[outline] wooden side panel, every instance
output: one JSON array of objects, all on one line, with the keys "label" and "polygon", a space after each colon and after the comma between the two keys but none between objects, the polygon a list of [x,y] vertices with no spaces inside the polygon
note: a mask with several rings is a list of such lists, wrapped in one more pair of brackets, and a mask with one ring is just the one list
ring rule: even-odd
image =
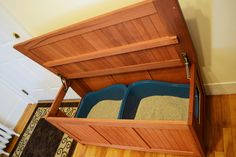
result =
[{"label": "wooden side panel", "polygon": [[[152,80],[152,79],[149,73],[147,72],[149,71],[142,71],[140,72],[136,72],[130,73],[120,74],[112,75],[112,77],[115,81],[117,83],[127,84],[127,85],[137,81],[144,80]],[[127,79],[128,78],[130,79]]]},{"label": "wooden side panel", "polygon": [[189,83],[189,81],[186,77],[185,67],[180,67],[178,68],[169,68],[153,70],[136,72],[119,74],[110,75],[97,77],[92,77],[80,79],[76,79],[71,81],[72,82],[71,87],[81,96],[82,96],[88,92],[91,91],[99,90],[110,85],[115,84],[125,84],[127,85],[137,81],[146,80],[156,80],[169,82],[178,83]]},{"label": "wooden side panel", "polygon": [[152,149],[157,149],[157,150],[161,149],[166,150],[172,150],[172,151],[176,150],[186,152],[197,152],[196,145],[195,147],[195,142],[193,138],[189,129],[188,128],[182,129],[175,129],[171,130],[163,129],[163,130],[152,128],[147,128],[149,129],[143,128],[136,128],[137,131]]},{"label": "wooden side panel", "polygon": [[60,127],[61,126],[67,130],[72,134],[73,134],[77,137],[80,142],[86,141],[87,142],[100,143],[107,144],[111,144],[105,139],[96,131],[90,126],[82,125],[64,124],[60,123]]},{"label": "wooden side panel", "polygon": [[95,119],[71,118],[59,118],[47,117],[47,120],[60,129],[74,138],[78,141],[84,144],[88,144],[116,148],[136,150],[154,152],[168,153],[172,154],[181,155],[199,156],[203,156],[202,150],[199,144],[197,139],[195,139],[193,130],[188,126],[186,122],[180,121],[156,121],[138,120],[140,121],[132,120],[117,120]]},{"label": "wooden side panel", "polygon": [[[198,148],[200,152],[200,154],[204,154],[205,149],[203,136],[204,126],[205,128],[204,124],[205,118],[204,120],[205,115],[204,111],[205,105],[205,97],[204,93],[201,92],[202,88],[201,86],[196,86],[199,84],[199,80],[197,72],[196,65],[194,64],[192,64],[190,70],[190,92],[189,96],[190,94],[189,100],[190,98],[189,105],[189,111],[188,120],[189,128],[191,132],[192,136],[195,140],[196,141],[196,145]],[[195,116],[196,104],[196,98],[195,96],[197,87],[199,87],[200,97],[200,105],[199,103],[200,109],[199,107],[200,118],[198,121]]]},{"label": "wooden side panel", "polygon": [[92,127],[96,130],[112,144],[117,145],[130,146],[135,147],[139,147],[148,148],[148,146],[132,128],[117,127],[105,126],[94,126]]},{"label": "wooden side panel", "polygon": [[[200,81],[199,75],[196,70],[196,76],[195,80],[196,84],[195,87],[198,89],[199,93],[199,109],[199,119],[197,119],[194,115],[193,117],[192,126],[193,134],[195,134],[195,138],[198,139],[199,143],[205,152],[206,148],[206,147],[204,143],[205,134],[204,131],[206,130],[204,130],[206,122],[206,114],[205,110],[206,106],[206,97],[201,84]],[[196,108],[195,106],[196,104],[194,103],[193,113],[195,113]]]},{"label": "wooden side panel", "polygon": [[188,122],[189,125],[193,125],[194,117],[195,103],[195,99],[196,83],[196,71],[195,64],[192,64],[190,70],[190,84],[189,99],[189,107]]},{"label": "wooden side panel", "polygon": [[83,81],[87,86],[89,86],[92,91],[98,90],[109,86],[113,84],[117,84],[116,83],[112,77],[113,76],[107,75],[109,76],[92,77],[88,78],[84,78]]},{"label": "wooden side panel", "polygon": [[169,68],[153,70],[150,70],[149,73],[152,79],[155,80],[170,82],[177,83],[189,83],[189,81],[186,76],[186,74],[185,67],[181,67],[177,68],[178,67],[174,68]]}]

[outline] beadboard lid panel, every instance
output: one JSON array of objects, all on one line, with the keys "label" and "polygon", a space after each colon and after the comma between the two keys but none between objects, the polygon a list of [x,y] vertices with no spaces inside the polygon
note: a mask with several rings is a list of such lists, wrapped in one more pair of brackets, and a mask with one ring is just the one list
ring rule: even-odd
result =
[{"label": "beadboard lid panel", "polygon": [[189,82],[186,78],[184,63],[182,53],[186,53],[191,64],[196,62],[196,58],[192,42],[183,16],[177,0],[148,0],[112,12],[107,14],[90,19],[49,33],[32,39],[16,45],[15,44],[14,48],[54,73],[64,78],[72,81],[71,87],[81,95],[89,91],[97,90],[111,84],[120,83],[131,83],[135,81],[142,80],[156,79],[165,81],[174,82],[185,83]]}]

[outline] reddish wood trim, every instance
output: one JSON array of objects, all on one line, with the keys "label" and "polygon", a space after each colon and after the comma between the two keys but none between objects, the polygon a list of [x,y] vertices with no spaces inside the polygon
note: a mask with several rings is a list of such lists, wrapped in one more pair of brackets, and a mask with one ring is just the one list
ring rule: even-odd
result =
[{"label": "reddish wood trim", "polygon": [[193,123],[194,114],[193,114],[195,103],[195,96],[196,80],[196,73],[195,64],[192,64],[190,68],[190,84],[189,99],[189,108],[188,123],[190,125],[194,124]]},{"label": "reddish wood trim", "polygon": [[195,151],[199,156],[204,157],[205,157],[205,154],[202,147],[200,141],[199,143],[198,137],[192,125],[189,125],[189,129],[192,135],[192,136],[195,141],[196,145],[195,144],[196,148],[196,151]]},{"label": "reddish wood trim", "polygon": [[196,66],[197,76],[199,83],[199,85],[201,89],[204,96],[205,98],[206,96],[206,94],[205,89],[203,83],[203,81],[201,73],[199,66]]},{"label": "reddish wood trim", "polygon": [[76,73],[74,73],[66,75],[66,78],[73,79],[79,78],[94,77],[99,76],[116,74],[132,72],[147,70],[157,69],[164,68],[176,67],[183,66],[183,64],[180,59],[175,59],[177,60],[172,60],[160,62],[156,62],[140,64],[133,65],[120,67],[114,68],[105,69],[101,70],[84,72]]},{"label": "reddish wood trim", "polygon": [[97,51],[85,54],[83,54],[71,57],[64,58],[59,60],[55,60],[44,63],[44,66],[47,67],[51,67],[68,64],[84,61],[100,58],[105,57],[111,56],[128,53],[142,50],[147,49],[158,47],[167,46],[175,44],[179,43],[178,42],[177,36],[172,36],[168,37],[164,37],[146,41],[125,45],[113,48]]},{"label": "reddish wood trim", "polygon": [[[75,102],[76,104],[76,102],[79,103],[80,103],[81,99],[65,99],[61,102],[64,103],[70,102],[69,103]],[[38,103],[53,103],[54,100],[39,100]]]},{"label": "reddish wood trim", "polygon": [[[193,124],[192,126],[195,131],[196,134],[199,142],[200,142],[202,150],[203,150],[204,153],[206,149],[206,147],[204,141],[205,137],[203,137],[207,134],[205,134],[205,130],[206,126],[205,127],[206,122],[205,115],[206,117],[205,109],[206,97],[200,82],[199,75],[198,71],[197,70],[196,77],[196,85],[198,88],[200,96],[200,108],[199,113],[200,111],[199,120],[201,121],[197,121],[194,116]],[[195,113],[195,109],[194,107],[194,111]]]},{"label": "reddish wood trim", "polygon": [[187,122],[183,121],[170,121],[152,120],[126,120],[108,119],[96,119],[78,118],[71,118],[53,117],[48,117],[46,118],[52,122],[69,124],[74,125],[83,125],[102,126],[108,126],[127,127],[132,127],[130,126],[137,128],[153,128],[153,127],[161,129],[177,129],[181,128],[185,129],[189,127],[187,127]]}]

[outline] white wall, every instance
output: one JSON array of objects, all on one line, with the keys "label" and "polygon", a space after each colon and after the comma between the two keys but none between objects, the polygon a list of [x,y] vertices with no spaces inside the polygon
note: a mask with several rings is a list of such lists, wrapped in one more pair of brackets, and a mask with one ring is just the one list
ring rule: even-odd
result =
[{"label": "white wall", "polygon": [[193,40],[195,46],[197,51],[198,59],[200,64],[201,70],[203,74],[205,86],[208,94],[216,95],[219,94],[229,94],[236,93],[236,43],[235,45],[236,37],[236,22],[235,18],[236,12],[236,0],[179,0],[186,20]]},{"label": "white wall", "polygon": [[16,124],[17,121],[20,117],[24,111],[25,107],[27,106],[27,102],[12,89],[8,86],[1,80],[0,81],[0,119],[0,123],[1,123],[9,127],[9,128],[13,128]]}]

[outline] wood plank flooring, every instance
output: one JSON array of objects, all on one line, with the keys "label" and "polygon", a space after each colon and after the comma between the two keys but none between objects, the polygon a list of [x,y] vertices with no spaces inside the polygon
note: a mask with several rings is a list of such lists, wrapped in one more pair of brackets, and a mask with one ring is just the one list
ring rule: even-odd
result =
[{"label": "wood plank flooring", "polygon": [[[236,157],[236,95],[222,95],[218,96],[207,96],[207,116],[206,122],[207,124],[205,134],[206,132],[205,142],[207,146],[208,151],[207,153],[207,157]],[[134,151],[127,150],[123,150],[108,148],[92,146],[85,146],[78,144],[75,151],[73,157],[179,157],[181,156],[167,155],[155,153],[149,153]],[[26,111],[23,117],[31,115],[30,111]],[[25,125],[19,124],[23,121],[19,121],[18,127],[19,126],[23,127]],[[21,119],[27,119],[26,117]]]},{"label": "wood plank flooring", "polygon": [[205,140],[208,150],[208,156],[211,157],[235,157],[236,155],[236,122],[236,95],[224,95],[220,96],[209,96],[207,100],[207,117],[206,138],[206,142]]}]

